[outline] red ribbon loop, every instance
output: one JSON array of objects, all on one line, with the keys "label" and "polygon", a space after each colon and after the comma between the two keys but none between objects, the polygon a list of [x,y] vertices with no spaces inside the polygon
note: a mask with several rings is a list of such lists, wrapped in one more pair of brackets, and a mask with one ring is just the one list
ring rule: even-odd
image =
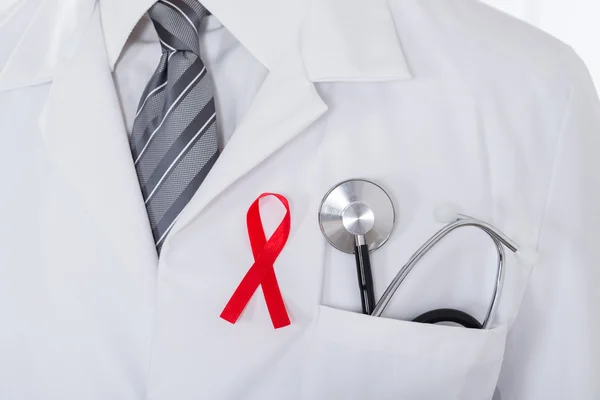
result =
[{"label": "red ribbon loop", "polygon": [[[291,324],[278,284],[274,269],[274,263],[287,241],[289,235],[291,223],[290,209],[288,201],[284,196],[273,193],[263,193],[253,202],[247,213],[247,227],[252,251],[255,261],[246,274],[221,313],[220,317],[234,325],[244,309],[259,286],[262,285],[264,297],[273,325],[275,329],[287,326]],[[274,196],[286,207],[286,213],[282,221],[267,242],[260,215],[259,206],[260,199],[268,196]]]}]

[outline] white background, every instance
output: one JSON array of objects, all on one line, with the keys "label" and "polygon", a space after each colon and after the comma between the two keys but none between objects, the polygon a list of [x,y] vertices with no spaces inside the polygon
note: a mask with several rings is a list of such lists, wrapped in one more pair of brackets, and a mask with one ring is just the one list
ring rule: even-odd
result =
[{"label": "white background", "polygon": [[546,31],[572,46],[587,64],[598,88],[600,88],[600,0],[483,0],[484,3],[491,5],[526,21]]}]

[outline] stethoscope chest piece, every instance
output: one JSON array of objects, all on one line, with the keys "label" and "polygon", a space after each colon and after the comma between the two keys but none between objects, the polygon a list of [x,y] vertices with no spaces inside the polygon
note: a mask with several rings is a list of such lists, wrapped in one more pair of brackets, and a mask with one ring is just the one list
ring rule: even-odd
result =
[{"label": "stethoscope chest piece", "polygon": [[330,244],[335,248],[349,254],[355,253],[356,236],[363,236],[370,252],[382,246],[389,238],[392,232],[395,221],[395,211],[392,201],[386,192],[378,185],[370,181],[359,179],[355,179],[342,182],[330,189],[324,197],[319,210],[319,224],[324,235]]},{"label": "stethoscope chest piece", "polygon": [[[372,182],[362,179],[354,179],[339,183],[326,193],[319,210],[319,225],[327,241],[335,248],[342,252],[355,255],[355,260],[363,314],[380,317],[399,287],[418,262],[434,247],[451,232],[462,227],[477,227],[491,237],[497,250],[496,285],[486,314],[482,323],[469,314],[459,310],[446,308],[429,311],[417,317],[414,321],[424,323],[450,323],[474,329],[490,329],[504,281],[505,247],[524,259],[522,250],[517,244],[495,227],[485,222],[459,213],[452,207],[437,208],[435,215],[437,220],[447,223],[417,250],[400,270],[377,302],[375,296],[370,258],[370,252],[380,247],[390,238],[395,222],[395,212],[392,200],[383,188]],[[535,254],[525,250],[524,254]],[[535,259],[528,255],[525,259]]]}]

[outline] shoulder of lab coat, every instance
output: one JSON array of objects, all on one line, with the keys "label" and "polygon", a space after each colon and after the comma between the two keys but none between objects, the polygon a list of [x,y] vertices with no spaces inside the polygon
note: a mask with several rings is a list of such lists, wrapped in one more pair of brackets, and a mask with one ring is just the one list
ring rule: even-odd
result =
[{"label": "shoulder of lab coat", "polygon": [[[573,57],[571,47],[548,33],[521,20],[476,0],[465,0],[449,2],[413,2],[416,9],[410,17],[403,17],[397,12],[397,18],[408,18],[418,16],[428,21],[436,31],[430,35],[445,41],[449,44],[449,51],[469,61],[481,61],[493,54],[499,63],[496,69],[480,70],[481,74],[490,73],[496,74],[499,81],[506,79],[505,70],[511,66],[519,65],[524,73],[528,73],[539,78],[548,78],[555,79],[556,74],[565,70],[565,65]],[[392,4],[401,1],[392,0]],[[399,25],[399,31],[403,28]]]},{"label": "shoulder of lab coat", "polygon": [[600,399],[600,290],[600,265],[598,256],[600,216],[600,103],[591,78],[583,62],[573,53],[563,67],[571,78],[570,92],[556,140],[554,161],[548,184],[548,192],[539,242],[540,259],[532,274],[519,316],[508,338],[507,349],[499,386],[499,390],[503,399]]}]

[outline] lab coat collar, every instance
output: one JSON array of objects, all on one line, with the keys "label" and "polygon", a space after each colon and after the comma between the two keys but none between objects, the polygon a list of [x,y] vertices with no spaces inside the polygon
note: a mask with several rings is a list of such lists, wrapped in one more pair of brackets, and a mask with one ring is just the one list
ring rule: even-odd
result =
[{"label": "lab coat collar", "polygon": [[25,0],[16,5],[0,22],[0,80],[0,91],[14,89],[51,82],[57,66],[72,55],[79,43],[85,28],[89,23],[95,8],[95,0],[66,1],[58,0]]},{"label": "lab coat collar", "polygon": [[[261,63],[271,70],[281,57],[288,55],[291,48],[301,53],[308,78],[313,82],[332,81],[374,81],[408,79],[411,74],[395,29],[394,21],[387,0],[371,0],[367,6],[363,0],[257,0],[251,2],[242,0],[202,0],[203,4],[220,20]],[[8,18],[0,23],[0,35],[11,48],[0,48],[7,55],[0,54],[0,91],[49,82],[53,79],[57,65],[71,56],[80,42],[80,38],[90,20],[96,6],[100,9],[106,50],[111,69],[113,69],[131,32],[139,20],[156,0],[82,0],[75,2],[66,2],[59,0],[25,0]]]},{"label": "lab coat collar", "polygon": [[[388,6],[388,0],[371,0],[367,6],[363,0],[202,0],[202,4],[223,23],[256,58],[271,71],[282,56],[287,56],[291,48],[297,47],[301,52],[309,78],[313,81],[373,81],[411,78],[410,72],[397,36],[391,12]],[[100,8],[109,62],[113,68],[131,31],[146,11],[153,5],[156,0],[100,0]]]}]

